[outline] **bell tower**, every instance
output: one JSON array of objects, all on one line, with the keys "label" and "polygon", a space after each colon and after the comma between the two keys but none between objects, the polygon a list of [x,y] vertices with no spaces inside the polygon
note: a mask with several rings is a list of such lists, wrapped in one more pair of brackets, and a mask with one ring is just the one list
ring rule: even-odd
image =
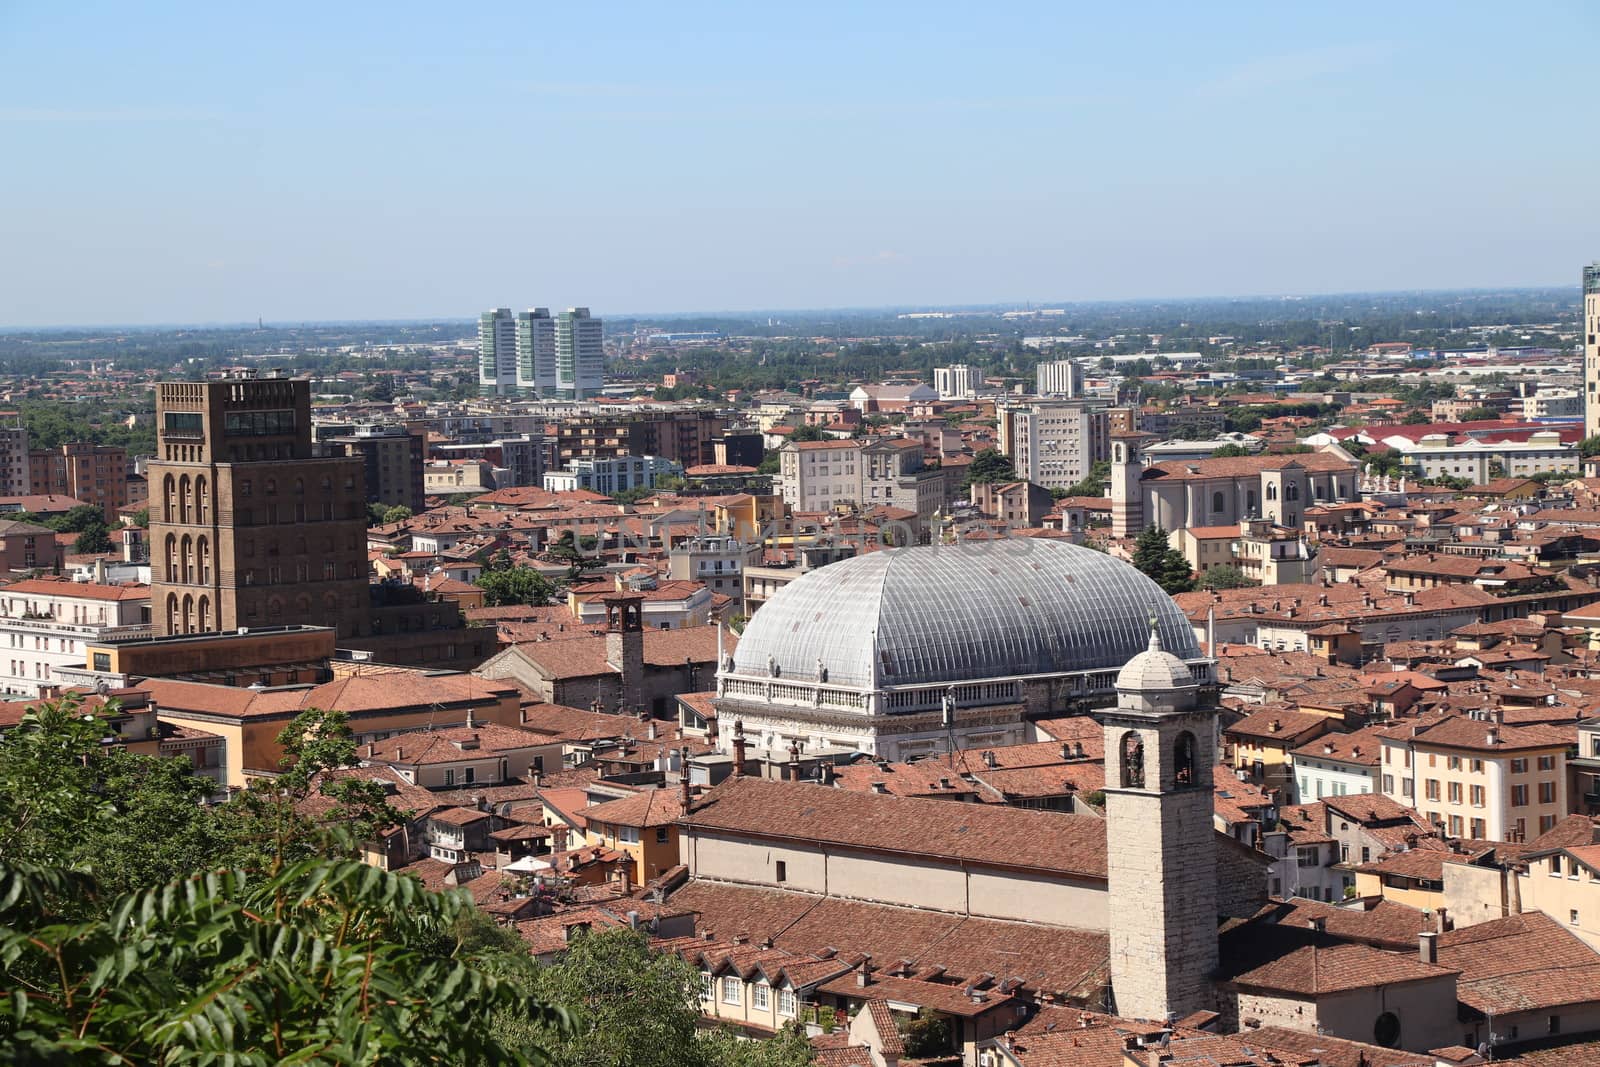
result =
[{"label": "bell tower", "polygon": [[1153,618],[1149,647],[1126,664],[1117,677],[1118,705],[1097,714],[1105,730],[1109,932],[1114,1011],[1121,1016],[1158,1021],[1216,1007],[1212,976],[1218,964],[1218,918],[1212,798],[1216,709],[1200,700],[1200,685],[1184,662],[1162,648]]}]

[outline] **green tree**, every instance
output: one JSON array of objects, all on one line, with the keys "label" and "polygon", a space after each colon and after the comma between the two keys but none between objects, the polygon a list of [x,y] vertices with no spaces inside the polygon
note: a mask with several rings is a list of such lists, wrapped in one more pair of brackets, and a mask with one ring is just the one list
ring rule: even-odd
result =
[{"label": "green tree", "polygon": [[803,424],[794,427],[788,438],[789,441],[804,442],[819,441],[831,439],[820,426],[808,424]]},{"label": "green tree", "polygon": [[85,529],[79,533],[74,543],[75,552],[82,554],[95,554],[109,552],[113,546],[109,530],[103,523]]},{"label": "green tree", "polygon": [[96,527],[105,528],[104,510],[97,506],[89,504],[77,504],[62,515],[46,520],[44,524],[58,532],[67,533],[79,533]]},{"label": "green tree", "polygon": [[543,1041],[557,1067],[625,1065],[629,1067],[680,1067],[698,1060],[696,1036],[700,982],[698,969],[676,956],[652,951],[644,934],[626,928],[582,933],[556,962],[538,974],[532,988],[540,1001],[568,1006],[577,1022],[569,1032],[551,1034]]},{"label": "green tree", "polygon": [[1585,458],[1589,458],[1600,454],[1600,435],[1585,438],[1579,442],[1578,449],[1580,457]]},{"label": "green tree", "polygon": [[1402,420],[1402,424],[1407,425],[1423,425],[1431,422],[1431,416],[1427,413],[1417,408],[1407,412]]},{"label": "green tree", "polygon": [[144,529],[148,529],[150,522],[150,510],[148,506],[137,510],[133,515],[133,522],[135,526]]},{"label": "green tree", "polygon": [[[1069,487],[1057,497],[1076,496],[1101,497],[1105,495],[1107,482],[1110,476],[1110,463],[1106,460],[1100,460],[1093,464],[1089,473],[1085,478]],[[1057,496],[1053,489],[1052,495]]]},{"label": "green tree", "polygon": [[761,461],[757,468],[758,473],[772,475],[778,474],[780,470],[781,458],[780,452],[774,448],[765,452]]},{"label": "green tree", "polygon": [[498,1040],[492,1023],[503,1014],[521,1012],[552,1036],[564,1033],[564,1012],[524,997],[438,936],[474,905],[466,892],[432,893],[416,879],[355,862],[310,859],[267,875],[222,871],[194,875],[118,899],[105,917],[76,920],[71,903],[103,892],[93,875],[0,860],[0,977],[4,977],[5,1019],[0,1024],[0,1055],[7,1063],[159,1065],[198,1062],[241,1064],[528,1064],[530,1051]]},{"label": "green tree", "polygon": [[1167,532],[1156,525],[1149,525],[1138,537],[1132,562],[1135,567],[1156,582],[1166,593],[1173,595],[1194,590],[1194,581],[1191,567],[1181,552],[1171,548]]},{"label": "green tree", "polygon": [[485,601],[488,606],[519,605],[541,606],[549,603],[554,593],[554,585],[545,577],[530,567],[522,566],[507,566],[498,568],[485,569],[475,583],[485,591]]},{"label": "green tree", "polygon": [[1198,582],[1198,587],[1207,590],[1222,590],[1248,587],[1256,584],[1246,577],[1237,566],[1230,564],[1223,564],[1210,568],[1201,575]]},{"label": "green tree", "polygon": [[1229,443],[1218,448],[1211,453],[1211,458],[1233,458],[1250,456],[1251,452],[1243,446],[1235,443]]},{"label": "green tree", "polygon": [[385,525],[402,522],[412,517],[413,513],[409,507],[397,504],[386,508],[383,512],[381,522]]},{"label": "green tree", "polygon": [[1466,410],[1461,417],[1461,421],[1465,422],[1488,421],[1497,421],[1501,419],[1501,413],[1493,408],[1485,406],[1479,406]]},{"label": "green tree", "polygon": [[1018,480],[1012,460],[992,447],[976,453],[969,465],[962,484],[963,488],[978,484],[1004,483]]},{"label": "green tree", "polygon": [[929,1058],[951,1053],[951,1031],[947,1020],[925,1007],[913,1018],[899,1025],[906,1056],[919,1059]]}]

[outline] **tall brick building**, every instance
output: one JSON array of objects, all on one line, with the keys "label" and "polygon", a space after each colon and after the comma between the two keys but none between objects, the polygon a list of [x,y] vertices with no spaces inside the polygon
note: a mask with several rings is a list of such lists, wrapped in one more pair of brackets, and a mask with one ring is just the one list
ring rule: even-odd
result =
[{"label": "tall brick building", "polygon": [[61,445],[58,449],[32,449],[27,452],[29,491],[34,495],[52,495],[67,496],[101,508],[108,523],[116,522],[118,510],[130,502],[127,474],[127,454],[124,448],[116,446],[100,446],[81,442]]},{"label": "tall brick building", "polygon": [[366,565],[364,461],[358,456],[316,457],[312,450],[309,381],[284,378],[232,378],[198,383],[160,383],[157,395],[158,458],[147,466],[151,498],[152,619],[158,635],[228,630],[259,625],[308,624],[335,626],[341,639],[369,631],[371,609]]}]

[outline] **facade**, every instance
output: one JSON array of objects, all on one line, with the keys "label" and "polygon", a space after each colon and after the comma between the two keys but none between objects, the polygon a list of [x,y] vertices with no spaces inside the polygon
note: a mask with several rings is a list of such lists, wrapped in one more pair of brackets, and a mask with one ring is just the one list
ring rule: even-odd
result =
[{"label": "facade", "polygon": [[1071,359],[1040,362],[1036,368],[1036,394],[1041,397],[1052,396],[1075,398],[1083,396],[1084,384],[1084,370],[1082,365]]},{"label": "facade", "polygon": [[64,561],[64,547],[56,540],[55,531],[50,528],[20,520],[0,518],[0,569],[13,572],[43,570],[60,574]]},{"label": "facade", "polygon": [[262,625],[334,625],[342,638],[369,632],[364,464],[360,458],[313,456],[307,379],[235,378],[197,383],[162,383],[157,386],[158,457],[147,466],[153,494],[150,523],[152,616],[157,635],[200,633]]},{"label": "facade", "polygon": [[743,614],[743,585],[745,568],[758,564],[762,557],[762,545],[758,543],[745,543],[734,537],[721,535],[701,535],[679,543],[670,550],[669,575],[672,580],[700,582],[714,594],[732,597],[739,612]]},{"label": "facade", "polygon": [[1585,391],[1584,437],[1590,437],[1600,434],[1600,261],[1584,267],[1582,277],[1584,308],[1584,369]]},{"label": "facade", "polygon": [[999,450],[1011,458],[1018,477],[1048,489],[1067,489],[1089,476],[1094,464],[1109,457],[1109,427],[1105,410],[1079,400],[1062,400],[1003,406],[998,410]]},{"label": "facade", "polygon": [[982,383],[981,376],[977,369],[965,364],[958,364],[934,369],[935,389],[940,400],[965,400],[974,397]]},{"label": "facade", "polygon": [[1566,761],[1571,742],[1565,731],[1549,725],[1507,726],[1496,718],[1479,719],[1456,715],[1404,721],[1383,731],[1380,785],[1383,795],[1415,808],[1424,818],[1452,836],[1495,841],[1526,842],[1553,828],[1568,811]]},{"label": "facade", "polygon": [[604,354],[602,339],[602,320],[591,317],[589,308],[577,307],[561,312],[555,324],[556,394],[561,399],[582,399],[600,394],[603,384]]},{"label": "facade", "polygon": [[7,422],[0,425],[0,491],[0,496],[19,496],[28,495],[30,491],[29,450],[29,439],[27,430],[16,418],[16,412],[12,411],[6,416]]},{"label": "facade", "polygon": [[1159,622],[1163,642],[1189,662],[1197,678],[1210,685],[1212,663],[1202,656],[1191,627],[1170,597],[1130,565],[1092,550],[1040,538],[877,551],[809,571],[780,589],[753,616],[718,674],[716,706],[723,722],[742,719],[758,750],[779,755],[796,743],[805,751],[859,751],[900,761],[944,750],[949,743],[975,748],[1020,743],[1033,737],[1027,717],[1110,700],[1117,670],[1145,645],[1152,613]]},{"label": "facade", "polygon": [[586,490],[608,495],[638,488],[654,488],[659,478],[671,476],[682,477],[683,469],[678,463],[655,456],[625,456],[574,459],[566,470],[548,472],[543,475],[543,487],[549,492],[563,492]]},{"label": "facade", "polygon": [[555,322],[547,308],[540,307],[517,313],[515,329],[517,387],[524,392],[531,390],[544,397],[554,396],[558,384]]},{"label": "facade", "polygon": [[150,589],[141,585],[100,585],[51,579],[22,580],[0,590],[0,687],[5,693],[38,698],[46,688],[63,684],[57,672],[65,668],[82,668],[89,645],[107,639],[148,637],[150,632]]},{"label": "facade", "polygon": [[553,466],[563,469],[579,458],[652,455],[677,462],[686,467],[713,462],[715,457],[713,441],[727,429],[728,419],[710,410],[683,410],[647,414],[584,415],[563,419],[552,427],[549,438]]},{"label": "facade", "polygon": [[355,434],[330,438],[326,443],[332,448],[362,460],[365,472],[366,502],[390,506],[405,506],[415,514],[426,508],[423,472],[426,459],[426,443],[423,435],[395,426],[360,427]]},{"label": "facade", "polygon": [[478,339],[479,355],[479,388],[486,393],[508,395],[516,392],[517,378],[516,321],[509,308],[498,308],[480,314]]},{"label": "facade", "polygon": [[1536,431],[1525,440],[1498,441],[1457,438],[1447,434],[1428,434],[1398,449],[1407,466],[1429,479],[1443,476],[1464,478],[1479,485],[1501,476],[1526,477],[1541,473],[1579,469],[1580,459],[1575,442],[1565,441],[1559,430]]},{"label": "facade", "polygon": [[779,491],[785,503],[794,511],[818,512],[841,506],[859,506],[862,502],[862,446],[859,441],[847,439],[787,443],[780,450],[780,470]]},{"label": "facade", "polygon": [[1272,524],[1294,530],[1302,528],[1307,507],[1357,498],[1358,469],[1355,460],[1337,448],[1306,454],[1216,458],[1194,461],[1168,461],[1145,466],[1141,450],[1142,436],[1122,436],[1111,445],[1112,535],[1135,536],[1150,523],[1169,531],[1192,526],[1213,527],[1238,523],[1248,518],[1268,519]]},{"label": "facade", "polygon": [[33,449],[28,452],[29,492],[35,495],[67,496],[101,509],[107,523],[116,523],[119,509],[129,504],[126,449],[116,446],[99,446],[87,443],[62,444],[59,449]]},{"label": "facade", "polygon": [[[1159,629],[1152,620],[1148,650],[1128,661],[1116,677],[1117,705],[1098,714],[1105,731],[1106,781],[1107,888],[1112,986],[1117,1013],[1130,1017],[1163,1020],[1213,1008],[1216,1001],[1211,982],[1218,964],[1217,919],[1219,912],[1216,881],[1203,875],[1214,868],[1212,769],[1215,762],[1216,709],[1201,696],[1200,683],[1184,660],[1163,650]],[[1197,877],[1173,877],[1179,871],[1197,872]]]}]

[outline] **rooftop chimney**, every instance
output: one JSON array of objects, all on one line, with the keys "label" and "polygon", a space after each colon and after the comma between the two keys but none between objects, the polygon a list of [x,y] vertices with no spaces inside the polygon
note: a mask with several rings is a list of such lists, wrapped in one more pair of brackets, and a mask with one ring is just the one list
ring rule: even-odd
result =
[{"label": "rooftop chimney", "polygon": [[1421,931],[1419,935],[1419,959],[1425,964],[1437,964],[1437,944],[1439,933],[1432,931]]},{"label": "rooftop chimney", "polygon": [[746,740],[744,736],[742,719],[735,720],[733,742],[733,760],[732,775],[737,776],[744,776],[746,772]]}]

